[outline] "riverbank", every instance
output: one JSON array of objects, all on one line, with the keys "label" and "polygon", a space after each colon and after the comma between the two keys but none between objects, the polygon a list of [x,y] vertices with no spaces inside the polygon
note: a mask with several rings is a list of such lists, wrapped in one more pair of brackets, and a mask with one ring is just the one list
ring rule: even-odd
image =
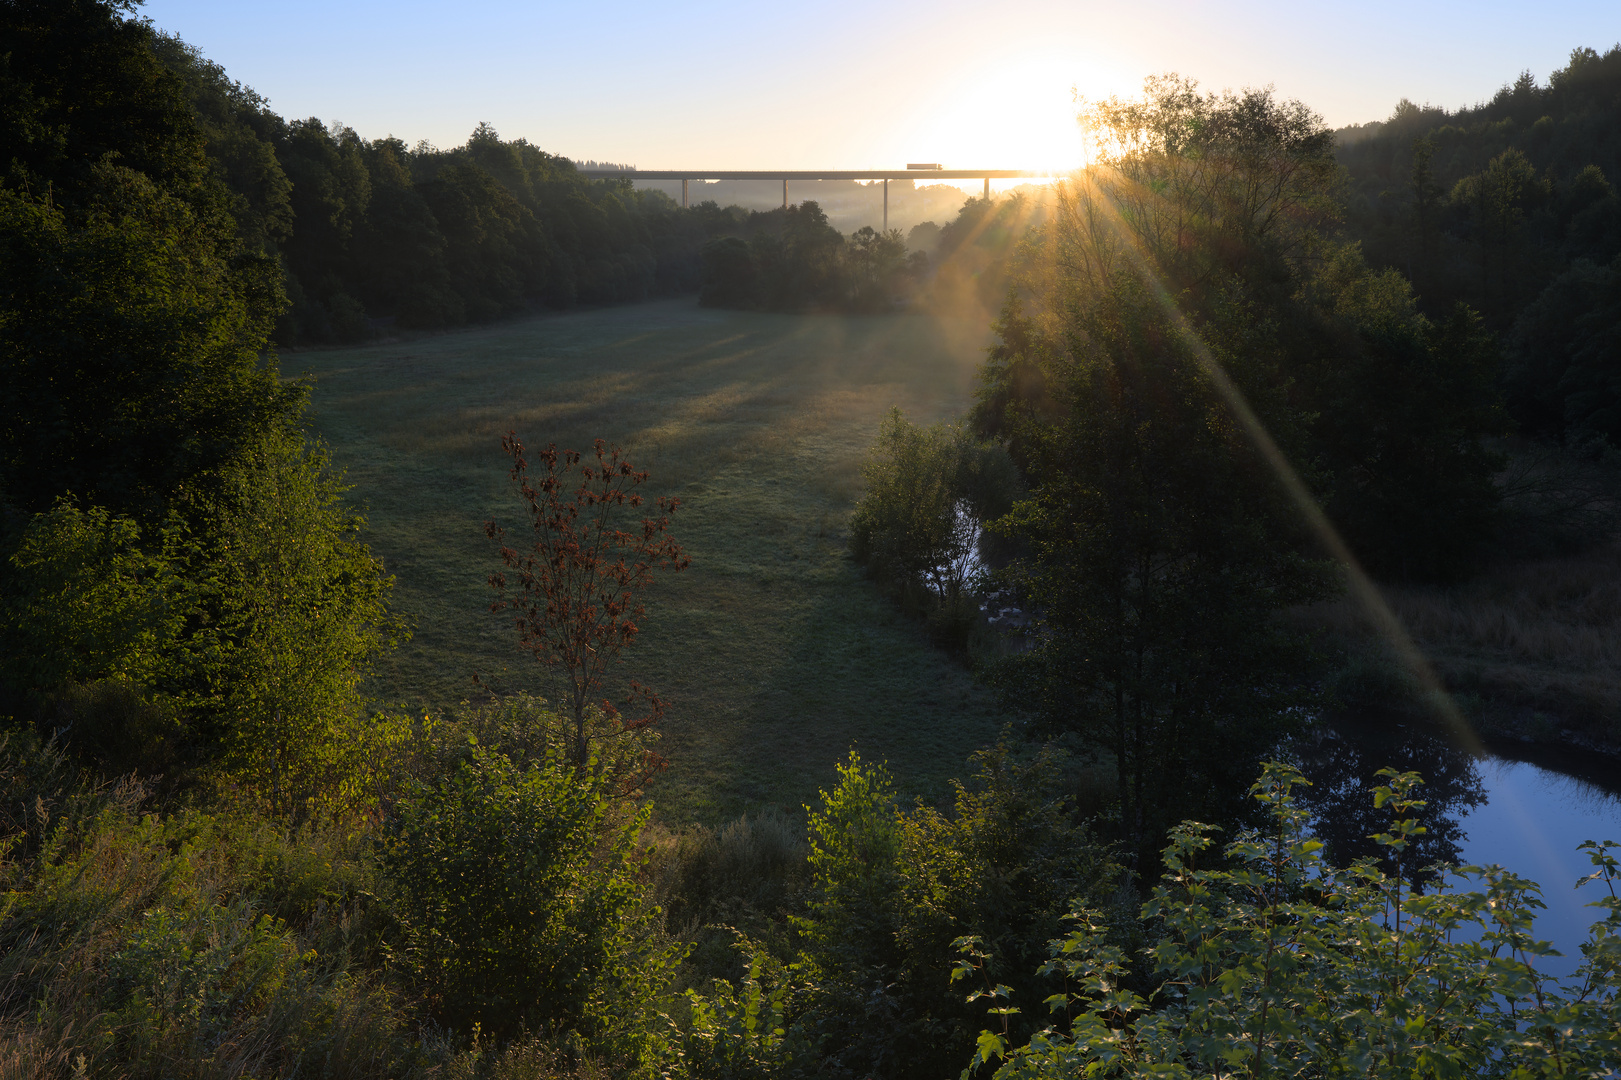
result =
[{"label": "riverbank", "polygon": [[[1621,756],[1621,543],[1611,541],[1574,554],[1499,562],[1464,583],[1448,586],[1383,586],[1386,601],[1482,739],[1505,744],[1542,745]],[[1429,712],[1423,689],[1353,600],[1346,598],[1295,614],[1304,627],[1322,632],[1337,661],[1329,683],[1335,696],[1346,708],[1400,712],[1417,717]]]}]

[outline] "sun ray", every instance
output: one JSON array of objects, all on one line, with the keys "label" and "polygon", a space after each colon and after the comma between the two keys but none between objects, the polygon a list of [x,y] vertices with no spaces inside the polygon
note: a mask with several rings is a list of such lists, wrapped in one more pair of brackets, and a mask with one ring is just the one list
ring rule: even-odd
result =
[{"label": "sun ray", "polygon": [[1240,390],[1190,323],[1108,193],[1085,174],[1078,174],[1075,180],[1064,183],[1088,183],[1100,195],[1091,201],[1104,211],[1106,221],[1137,276],[1146,286],[1186,347],[1190,350],[1236,420],[1276,474],[1291,501],[1325,549],[1343,566],[1351,595],[1426,692],[1432,708],[1461,747],[1477,757],[1487,754],[1485,746],[1379,589],[1365,570]]}]

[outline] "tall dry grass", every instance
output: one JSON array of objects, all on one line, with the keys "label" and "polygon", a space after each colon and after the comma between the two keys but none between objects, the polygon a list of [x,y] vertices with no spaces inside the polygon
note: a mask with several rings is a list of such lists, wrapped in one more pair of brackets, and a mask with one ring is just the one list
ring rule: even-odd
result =
[{"label": "tall dry grass", "polygon": [[413,1018],[380,976],[375,927],[368,924],[369,896],[375,892],[363,838],[288,832],[269,823],[191,812],[155,814],[138,783],[89,787],[53,746],[40,747],[14,732],[0,740],[0,787],[8,812],[0,864],[0,1077],[236,1078],[270,1076],[389,1077],[424,1071],[430,1064],[415,1046]]},{"label": "tall dry grass", "polygon": [[[1621,743],[1621,544],[1613,541],[1576,554],[1502,563],[1457,586],[1389,586],[1382,590],[1393,611],[1449,688],[1471,700],[1484,719],[1526,734],[1540,734],[1526,726],[1571,730],[1611,744]],[[1301,613],[1304,623],[1327,631],[1365,670],[1380,665],[1395,666],[1394,653],[1351,600],[1346,599]],[[1398,694],[1401,676],[1388,672],[1382,690]],[[1377,678],[1362,678],[1362,689],[1376,689]]]}]

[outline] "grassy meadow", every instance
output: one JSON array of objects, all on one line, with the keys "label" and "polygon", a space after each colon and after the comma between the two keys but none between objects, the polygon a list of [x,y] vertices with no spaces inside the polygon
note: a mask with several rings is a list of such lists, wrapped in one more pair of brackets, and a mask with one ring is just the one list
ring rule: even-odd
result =
[{"label": "grassy meadow", "polygon": [[482,524],[493,516],[521,540],[525,525],[499,440],[511,428],[533,449],[550,441],[586,452],[595,436],[617,443],[653,475],[644,490],[682,499],[671,530],[693,559],[689,571],[661,577],[648,596],[648,617],[622,671],[655,687],[671,702],[660,749],[672,762],[654,790],[665,819],[713,821],[773,805],[796,810],[815,795],[850,748],[889,763],[903,790],[932,799],[944,794],[968,753],[995,738],[999,722],[988,693],[875,590],[845,553],[844,526],[861,489],[860,462],[884,412],[894,404],[922,423],[953,416],[966,408],[988,333],[984,322],[915,314],[868,317],[775,315],[707,310],[679,300],[539,317],[451,334],[283,357],[284,374],[312,377],[311,416],[371,522],[369,542],[396,577],[395,605],[414,625],[414,637],[381,666],[375,691],[380,700],[415,709],[442,708],[479,694],[473,675],[499,690],[547,694],[547,672],[519,649],[507,616],[489,613],[488,577],[500,564]]}]

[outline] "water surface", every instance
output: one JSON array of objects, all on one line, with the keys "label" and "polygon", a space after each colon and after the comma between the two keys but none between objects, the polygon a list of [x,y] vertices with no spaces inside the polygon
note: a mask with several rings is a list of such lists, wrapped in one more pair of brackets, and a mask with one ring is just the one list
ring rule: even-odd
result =
[{"label": "water surface", "polygon": [[1417,815],[1428,830],[1401,867],[1408,874],[1435,862],[1482,865],[1496,864],[1540,884],[1546,910],[1538,915],[1534,932],[1566,955],[1541,964],[1550,974],[1569,975],[1581,961],[1579,946],[1603,911],[1586,905],[1600,896],[1601,882],[1574,889],[1575,883],[1594,869],[1587,855],[1576,848],[1584,840],[1621,840],[1621,761],[1599,754],[1507,744],[1488,747],[1485,755],[1461,748],[1443,734],[1427,726],[1377,719],[1340,720],[1290,748],[1311,786],[1302,794],[1333,864],[1343,865],[1356,858],[1384,853],[1367,836],[1388,828],[1390,813],[1373,808],[1369,791],[1381,766],[1420,772],[1426,782],[1419,794],[1430,804]]}]

